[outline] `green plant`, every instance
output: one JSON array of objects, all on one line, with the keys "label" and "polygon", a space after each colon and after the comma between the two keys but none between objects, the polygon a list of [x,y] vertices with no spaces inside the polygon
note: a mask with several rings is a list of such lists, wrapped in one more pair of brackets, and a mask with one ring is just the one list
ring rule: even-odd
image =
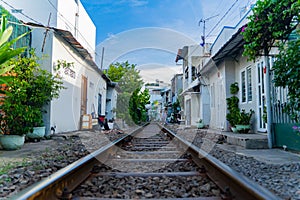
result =
[{"label": "green plant", "polygon": [[246,112],[243,108],[241,112],[238,112],[237,117],[237,124],[242,125],[249,125],[251,121],[251,118],[254,112],[251,108],[249,112]]},{"label": "green plant", "polygon": [[10,47],[15,43],[21,38],[30,32],[25,33],[21,35],[16,38],[9,40],[12,34],[13,30],[12,26],[7,27],[7,20],[6,15],[8,14],[3,14],[1,18],[0,31],[0,84],[3,84],[8,82],[13,77],[4,75],[14,67],[14,65],[9,65],[8,66],[7,61],[23,52],[27,47],[22,47],[14,49]]},{"label": "green plant", "polygon": [[230,92],[232,95],[236,95],[237,94],[239,90],[238,84],[239,83],[235,82],[231,84],[230,87]]},{"label": "green plant", "polygon": [[203,123],[203,121],[204,120],[200,119],[196,122],[199,123]]},{"label": "green plant", "polygon": [[264,106],[263,111],[263,113],[262,118],[264,123],[267,123],[267,110],[266,106]]},{"label": "green plant", "polygon": [[230,96],[232,97],[226,99],[227,103],[227,106],[228,112],[226,116],[227,121],[229,122],[232,127],[233,127],[237,124],[238,120],[237,119],[237,115],[238,115],[240,111],[239,106],[239,101],[238,97],[234,96],[238,93],[239,89],[238,84],[237,82],[230,84],[230,91],[233,96]]},{"label": "green plant", "polygon": [[59,96],[59,90],[63,88],[61,80],[57,77],[52,76],[50,72],[41,69],[37,61],[38,59],[32,49],[30,52],[30,57],[23,57],[19,56],[18,58],[11,59],[8,63],[15,66],[9,73],[14,76],[14,77],[3,90],[6,96],[1,101],[0,109],[2,111],[0,115],[1,129],[3,134],[23,135],[33,130],[33,127],[43,125],[43,112],[45,112],[43,106]]},{"label": "green plant", "polygon": [[[271,49],[275,47],[279,47],[279,52],[276,57],[275,65],[273,66],[274,74],[274,81],[276,86],[287,87],[289,92],[288,93],[289,100],[286,105],[285,111],[295,120],[298,121],[300,117],[300,101],[299,94],[300,96],[299,88],[300,84],[299,77],[300,73],[299,68],[299,52],[300,38],[299,34],[300,10],[300,0],[289,0],[285,1],[279,0],[258,0],[255,6],[252,10],[253,14],[248,17],[249,23],[243,28],[242,33],[245,42],[243,55],[248,57],[250,60],[254,60],[258,57],[263,56],[270,56]],[[269,69],[269,62],[265,62],[266,68]],[[295,34],[297,37],[292,38],[290,34]],[[272,109],[269,106],[268,109]]]}]

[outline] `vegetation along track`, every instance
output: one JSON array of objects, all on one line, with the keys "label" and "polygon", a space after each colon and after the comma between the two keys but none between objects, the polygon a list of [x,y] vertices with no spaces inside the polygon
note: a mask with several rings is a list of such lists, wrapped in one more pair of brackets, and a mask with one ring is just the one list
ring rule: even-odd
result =
[{"label": "vegetation along track", "polygon": [[183,140],[165,128],[157,124],[152,123],[134,131],[130,134],[116,141],[111,144],[107,145],[58,172],[42,182],[38,183],[23,191],[13,198],[20,199],[107,199],[111,198],[126,199],[192,199],[279,199],[268,191],[235,172],[231,169],[210,156],[190,143]]}]

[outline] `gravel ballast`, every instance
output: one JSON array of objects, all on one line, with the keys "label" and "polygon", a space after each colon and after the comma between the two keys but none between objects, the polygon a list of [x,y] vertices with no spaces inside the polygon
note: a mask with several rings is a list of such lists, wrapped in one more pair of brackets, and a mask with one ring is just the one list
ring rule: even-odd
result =
[{"label": "gravel ballast", "polygon": [[[56,148],[50,148],[44,147],[42,152],[36,152],[31,155],[24,157],[23,161],[13,162],[9,161],[9,163],[5,162],[0,163],[0,198],[8,197],[18,192],[36,182],[46,177],[73,162],[86,155],[95,149],[107,144],[111,140],[124,136],[124,133],[119,131],[111,131],[104,134],[97,134],[97,131],[85,131],[81,132],[75,132],[68,134],[63,134],[52,138],[51,141]],[[223,148],[221,143],[227,143],[222,138],[211,135],[206,135],[194,129],[179,130],[173,129],[178,134],[202,149],[226,164],[238,172],[248,177],[262,186],[270,190],[283,199],[300,200],[300,163],[294,163],[272,164],[256,160],[254,158],[236,154],[235,152],[229,151]],[[190,134],[193,130],[195,134]]]}]

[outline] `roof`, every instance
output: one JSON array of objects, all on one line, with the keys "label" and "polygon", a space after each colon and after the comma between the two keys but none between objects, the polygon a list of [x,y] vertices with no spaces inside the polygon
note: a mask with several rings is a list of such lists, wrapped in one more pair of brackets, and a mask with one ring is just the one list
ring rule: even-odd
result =
[{"label": "roof", "polygon": [[222,46],[216,54],[212,57],[213,61],[214,61],[217,63],[221,60],[226,57],[231,56],[235,57],[240,51],[242,49],[245,42],[243,39],[243,34],[242,36],[241,32],[243,28],[244,27],[239,28],[237,32],[233,34],[229,40]]},{"label": "roof", "polygon": [[25,23],[24,21],[23,23],[30,26],[38,27],[42,27],[46,29],[50,29],[54,30],[54,33],[58,35],[62,38],[72,47],[73,47],[78,54],[94,69],[100,74],[102,78],[108,82],[111,82],[111,80],[104,74],[102,70],[99,69],[99,68],[94,61],[92,56],[91,55],[74,37],[70,31],[60,29],[52,27],[47,27],[40,24],[36,24],[31,22]]}]

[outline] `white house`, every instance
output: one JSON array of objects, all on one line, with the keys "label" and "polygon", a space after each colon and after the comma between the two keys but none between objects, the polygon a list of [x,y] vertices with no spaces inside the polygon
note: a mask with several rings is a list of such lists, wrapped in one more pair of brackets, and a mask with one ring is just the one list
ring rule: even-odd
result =
[{"label": "white house", "polygon": [[[6,0],[7,4],[1,3],[3,7],[10,11],[19,19],[23,21],[27,26],[31,26],[33,30],[32,35],[32,47],[36,49],[36,54],[40,57],[44,57],[41,61],[41,66],[54,74],[59,74],[63,79],[64,85],[67,89],[62,90],[58,99],[53,100],[47,109],[48,111],[44,118],[47,133],[50,134],[50,127],[54,128],[56,132],[62,132],[78,130],[81,126],[81,118],[83,114],[105,115],[106,107],[106,99],[107,83],[109,80],[95,64],[95,52],[96,28],[83,6],[79,0],[36,0],[24,1]],[[55,70],[55,66],[61,61],[71,64],[72,68]]]},{"label": "white house", "polygon": [[252,13],[248,12],[235,27],[224,26],[217,38],[211,47],[211,53],[212,55],[206,62],[200,73],[203,78],[207,80],[211,98],[210,106],[211,116],[210,127],[216,129],[225,130],[229,130],[229,125],[226,119],[227,108],[226,99],[227,98],[231,97],[230,90],[230,85],[237,81],[239,88],[238,96],[239,100],[239,105],[240,109],[244,109],[248,112],[251,108],[255,113],[252,122],[252,132],[266,132],[266,125],[263,119],[264,108],[266,104],[265,97],[266,88],[265,83],[264,63],[263,58],[255,60],[257,62],[249,61],[242,55],[244,42],[243,37],[241,34],[243,27],[247,22],[247,16]]},{"label": "white house", "polygon": [[184,103],[183,104],[184,108],[183,109],[184,113],[185,125],[189,126],[190,125],[195,125],[199,119],[202,119],[205,124],[209,124],[210,117],[209,102],[209,93],[200,77],[199,71],[202,69],[204,62],[205,58],[210,55],[207,51],[209,44],[207,44],[203,47],[199,45],[184,46],[182,49],[179,49],[176,61],[182,59],[183,81],[183,90],[181,94],[183,98]]}]

